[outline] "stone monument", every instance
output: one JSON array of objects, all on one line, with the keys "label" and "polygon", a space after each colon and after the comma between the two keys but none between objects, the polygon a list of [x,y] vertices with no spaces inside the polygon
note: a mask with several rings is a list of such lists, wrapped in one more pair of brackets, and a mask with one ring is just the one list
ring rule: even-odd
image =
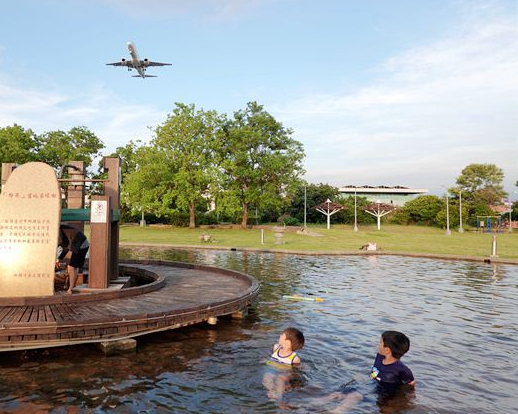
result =
[{"label": "stone monument", "polygon": [[30,162],[19,167],[14,170],[3,187],[0,196],[0,297],[41,296],[54,295],[54,270],[61,212],[61,198],[60,187],[54,169],[46,164],[38,162]]}]

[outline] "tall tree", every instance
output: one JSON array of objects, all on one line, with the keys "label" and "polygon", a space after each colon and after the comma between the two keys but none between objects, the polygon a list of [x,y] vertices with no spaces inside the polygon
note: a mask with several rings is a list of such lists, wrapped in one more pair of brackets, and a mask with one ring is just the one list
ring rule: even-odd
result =
[{"label": "tall tree", "polygon": [[170,157],[170,161],[174,166],[175,173],[172,179],[171,195],[175,198],[176,205],[180,208],[189,208],[189,228],[195,228],[195,219],[196,205],[201,202],[206,201],[214,175],[215,165],[215,150],[216,134],[220,121],[217,113],[213,111],[196,110],[194,104],[188,105],[176,102],[176,107],[164,123],[156,128],[156,135],[152,143],[157,149]]},{"label": "tall tree", "polygon": [[299,176],[303,173],[302,162],[304,155],[302,144],[291,137],[293,131],[285,127],[256,102],[249,102],[246,109],[235,112],[233,119],[228,121],[223,127],[221,144],[219,148],[221,167],[225,174],[225,181],[224,188],[234,197],[240,201],[242,208],[242,216],[241,227],[247,227],[250,205],[258,208],[280,206],[284,205],[287,197],[293,193],[297,184]]},{"label": "tall tree", "polygon": [[154,146],[142,146],[136,149],[135,158],[139,160],[135,170],[125,176],[121,194],[121,203],[128,208],[131,214],[135,215],[143,211],[151,212],[158,217],[170,217],[175,208],[174,199],[174,188],[173,181],[175,173],[174,165],[172,165],[170,156],[163,151],[161,151]]},{"label": "tall tree", "polygon": [[126,175],[128,175],[136,170],[138,164],[138,160],[136,156],[138,148],[142,145],[141,140],[134,141],[130,140],[125,146],[115,148],[117,149],[110,155],[121,159],[121,167],[122,181]]},{"label": "tall tree", "polygon": [[502,169],[493,164],[470,164],[463,169],[456,181],[458,188],[450,190],[454,193],[458,193],[458,189],[462,190],[462,197],[468,201],[472,201],[483,202],[487,204],[499,203],[507,194],[504,189],[503,185],[504,173]]},{"label": "tall tree", "polygon": [[59,130],[47,132],[40,136],[41,146],[38,155],[39,160],[48,164],[55,168],[59,168],[71,160],[84,161],[87,168],[92,165],[94,159],[101,156],[101,151],[104,147],[103,142],[92,132],[83,126],[71,128],[68,132]]},{"label": "tall tree", "polygon": [[39,145],[38,138],[31,129],[25,129],[21,126],[14,124],[15,125],[0,128],[0,163],[7,162],[22,164],[23,163],[36,160],[37,158],[36,152],[38,151]]}]

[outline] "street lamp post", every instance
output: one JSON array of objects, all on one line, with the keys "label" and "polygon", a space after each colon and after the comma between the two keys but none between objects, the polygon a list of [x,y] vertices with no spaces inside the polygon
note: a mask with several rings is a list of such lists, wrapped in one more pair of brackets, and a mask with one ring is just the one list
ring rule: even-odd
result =
[{"label": "street lamp post", "polygon": [[329,198],[324,202],[327,204],[327,228],[329,231],[330,227],[330,204],[331,202]]},{"label": "street lamp post", "polygon": [[[513,202],[510,196],[509,198],[509,225],[508,232],[511,233],[513,232],[512,223],[512,214]],[[518,191],[514,191],[513,194],[516,194],[517,192]]]},{"label": "street lamp post", "polygon": [[458,228],[459,233],[463,233],[464,231],[463,227],[462,214],[462,190],[459,190],[459,230]]},{"label": "street lamp post", "polygon": [[447,219],[446,226],[446,236],[450,236],[451,235],[449,219],[449,200],[448,191],[446,194],[446,221]]},{"label": "street lamp post", "polygon": [[307,189],[305,185],[304,188],[304,228],[306,228],[306,223],[307,215],[306,211],[307,205]]},{"label": "street lamp post", "polygon": [[357,195],[356,186],[354,189],[354,231],[356,232],[358,231],[357,220]]}]

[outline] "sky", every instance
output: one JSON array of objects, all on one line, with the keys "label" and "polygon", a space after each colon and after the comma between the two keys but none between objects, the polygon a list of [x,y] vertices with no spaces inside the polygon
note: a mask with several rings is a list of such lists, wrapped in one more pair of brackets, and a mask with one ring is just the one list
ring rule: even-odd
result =
[{"label": "sky", "polygon": [[[106,155],[131,140],[148,141],[178,102],[230,115],[255,100],[286,127],[293,129],[293,138],[304,144],[305,156],[306,181],[335,185],[395,185],[428,189],[437,196],[453,185],[464,167],[472,163],[493,163],[505,171],[504,184],[512,199],[518,199],[518,102],[518,1],[514,0],[369,0],[195,0],[1,0],[0,27],[0,127],[17,124],[39,133],[85,125],[106,144]],[[129,57],[126,42],[133,41],[141,58],[173,64],[167,67],[147,69],[158,78],[132,78],[126,69],[105,65]]]}]

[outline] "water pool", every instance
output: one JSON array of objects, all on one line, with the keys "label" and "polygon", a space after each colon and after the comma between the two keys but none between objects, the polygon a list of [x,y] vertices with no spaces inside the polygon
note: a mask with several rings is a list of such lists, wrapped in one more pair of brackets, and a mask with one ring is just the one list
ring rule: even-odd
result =
[{"label": "water pool", "polygon": [[[0,355],[0,412],[171,413],[283,413],[330,412],[338,406],[333,402],[315,407],[315,400],[352,382],[364,397],[352,410],[356,413],[513,413],[518,412],[518,364],[515,355],[517,328],[518,266],[386,256],[334,257],[215,251],[171,251],[139,251],[138,257],[183,261],[235,269],[250,274],[260,281],[261,289],[255,311],[245,320],[222,319],[215,327],[202,325],[141,338],[136,354],[106,357],[87,346]],[[378,394],[367,377],[375,356],[381,332],[389,329],[401,330],[411,338],[411,350],[402,359],[412,370],[418,382],[415,392],[404,390],[389,397]],[[265,359],[283,327],[298,326],[306,335],[306,345],[300,353],[303,364],[295,384],[284,396],[284,405],[269,399],[262,383]],[[281,297],[292,294],[323,297],[325,302],[291,302]],[[121,251],[122,256],[135,258],[136,252]]]}]

